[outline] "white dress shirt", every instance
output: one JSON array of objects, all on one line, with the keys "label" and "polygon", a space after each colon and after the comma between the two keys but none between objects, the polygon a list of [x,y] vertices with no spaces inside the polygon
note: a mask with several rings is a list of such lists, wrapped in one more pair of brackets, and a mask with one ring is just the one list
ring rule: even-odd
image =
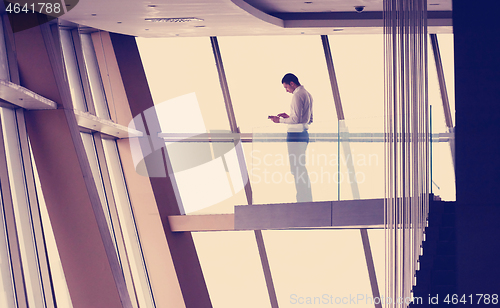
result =
[{"label": "white dress shirt", "polygon": [[284,123],[288,124],[288,132],[301,132],[308,129],[308,124],[312,123],[313,119],[313,114],[312,107],[313,99],[310,93],[301,85],[294,90],[291,104],[290,109],[290,113],[288,118],[280,118],[280,123]]}]

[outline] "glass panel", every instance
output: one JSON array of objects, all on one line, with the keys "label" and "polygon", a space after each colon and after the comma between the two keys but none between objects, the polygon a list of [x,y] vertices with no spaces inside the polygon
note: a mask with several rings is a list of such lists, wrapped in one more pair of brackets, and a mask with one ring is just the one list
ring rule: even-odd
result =
[{"label": "glass panel", "polygon": [[384,187],[384,134],[378,124],[384,120],[373,118],[371,122],[363,118],[359,119],[355,118],[350,120],[340,121],[341,132],[340,147],[340,162],[341,178],[340,176],[341,193],[340,200],[384,198],[385,194]]},{"label": "glass panel", "polygon": [[32,219],[36,219],[31,216],[30,205],[27,196],[27,191],[25,179],[24,168],[21,155],[15,110],[3,108],[0,108],[0,112],[7,163],[9,170],[9,179],[18,235],[21,258],[23,265],[23,271],[25,278],[26,290],[29,306],[38,307],[43,307],[45,303],[42,283],[40,279],[40,273],[38,265],[38,257],[36,243],[33,236],[31,223]]},{"label": "glass panel", "polygon": [[7,236],[5,222],[5,215],[4,210],[3,197],[0,189],[0,307],[16,307],[15,301],[15,296],[13,286],[14,283],[12,275],[10,260],[10,253],[9,249]]},{"label": "glass panel", "polygon": [[257,246],[255,236],[253,231],[240,231],[238,232],[197,232],[192,234],[213,307],[227,307],[250,308],[259,307],[266,308],[271,307],[265,281]]},{"label": "glass panel", "polygon": [[74,108],[81,111],[88,111],[87,106],[85,101],[85,97],[81,80],[80,73],[76,56],[72,35],[70,30],[60,30],[60,36],[63,54],[64,62],[68,79],[68,83],[69,85]]},{"label": "glass panel", "polygon": [[6,48],[3,29],[3,25],[4,24],[0,23],[0,79],[6,80],[10,80],[10,76],[8,62]]},{"label": "glass panel", "polygon": [[350,36],[336,35],[328,35],[335,68],[344,114],[346,120],[358,119],[359,123],[373,128],[377,132],[384,132],[384,72],[383,35],[354,35]]},{"label": "glass panel", "polygon": [[[337,200],[339,185],[339,170],[338,137],[336,123],[332,121],[330,125],[323,123],[312,125],[309,131],[309,143],[301,142],[287,142],[287,127],[280,125],[276,125],[254,129],[253,136],[252,151],[248,161],[255,204],[307,202],[305,201],[328,201]],[[313,200],[306,200],[309,193],[308,177]],[[306,148],[305,152],[297,152],[296,146]],[[295,177],[293,170],[298,167],[297,172]]]},{"label": "glass panel", "polygon": [[107,194],[112,194],[112,191],[107,191],[103,182],[103,173],[101,170],[101,160],[106,158],[98,156],[95,146],[96,141],[93,135],[85,133],[81,133],[86,152],[96,185],[108,226],[109,231],[118,257],[132,302],[133,307],[137,307],[137,302],[135,298],[136,293],[134,289],[129,262],[124,246],[124,240],[122,237],[123,231],[120,227],[120,221],[118,217],[113,203],[108,203]]},{"label": "glass panel", "polygon": [[136,38],[137,42],[153,99],[156,105],[170,99],[192,93],[197,97],[197,107],[201,112],[205,130],[229,130],[229,124],[213,55],[209,38],[159,38],[155,39],[145,38]]},{"label": "glass panel", "polygon": [[372,297],[367,268],[359,230],[320,230],[296,231],[266,230],[263,234],[279,305],[281,307],[295,307],[299,305],[309,306],[346,305],[350,304],[359,307],[374,307],[368,297]]},{"label": "glass panel", "polygon": [[105,191],[97,155],[95,148],[94,139],[91,134],[80,132],[86,152],[87,157],[90,165],[99,196],[110,232],[112,233],[113,241],[116,250],[116,240],[114,234],[113,227],[113,223],[112,223],[108,205],[106,198],[106,193]]},{"label": "glass panel", "polygon": [[[369,238],[371,251],[377,279],[380,296],[385,296],[385,263],[385,229],[368,229],[367,231]],[[367,293],[370,295],[371,293]]]},{"label": "glass panel", "polygon": [[456,201],[456,190],[454,172],[449,142],[448,143],[449,137],[439,137],[440,134],[435,133],[433,134],[432,155],[432,184],[432,193],[445,201]]},{"label": "glass panel", "polygon": [[[137,38],[139,49],[155,104],[155,110],[145,111],[146,121],[151,125],[149,120],[158,117],[161,131],[167,142],[166,145],[173,171],[174,181],[178,192],[177,199],[183,213],[191,214],[233,212],[234,203],[247,204],[241,189],[241,180],[234,163],[235,159],[234,141],[211,143],[206,133],[229,133],[229,125],[209,38],[187,38],[149,39]],[[187,134],[173,142],[167,140],[175,133]],[[192,141],[201,138],[198,142]]]},{"label": "glass panel", "polygon": [[276,115],[283,112],[289,113],[292,96],[285,91],[281,82],[282,77],[289,72],[296,74],[300,82],[313,96],[314,123],[311,127],[326,122],[336,122],[336,116],[330,84],[320,37],[316,36],[265,36],[249,37],[222,37],[218,38],[225,70],[236,117],[241,132],[250,133],[255,130],[272,124],[268,118],[269,115]]},{"label": "glass panel", "polygon": [[[0,188],[0,307],[15,307],[15,296],[13,286],[14,281],[13,280],[10,262],[10,254],[6,229],[4,208],[2,192]],[[0,79],[10,80],[6,49],[3,30],[3,25],[0,21]],[[3,189],[9,189],[9,187],[4,186]]]},{"label": "glass panel", "polygon": [[100,73],[94,48],[92,41],[91,34],[85,33],[80,35],[82,47],[90,88],[92,93],[93,100],[95,107],[96,115],[101,118],[110,119],[110,117],[105,95]]},{"label": "glass panel", "polygon": [[[449,130],[446,124],[443,105],[436,69],[431,43],[429,43],[429,80],[428,84],[429,88],[429,102],[431,106],[431,114],[430,118],[433,137],[432,152],[431,191],[441,199],[447,201],[456,201],[455,180],[455,172],[451,152],[451,148],[454,141],[454,132]],[[445,79],[453,125],[455,124],[454,81],[453,34],[439,34],[438,41]]]},{"label": "glass panel", "polygon": [[[132,144],[134,153],[139,153],[135,161],[142,175],[153,177],[159,177],[166,176],[163,158],[153,162],[158,166],[150,164],[164,146],[167,150],[170,176],[175,187],[176,197],[181,213],[206,213],[216,211],[232,211],[232,206],[236,203],[247,204],[241,192],[246,182],[242,175],[239,165],[244,165],[244,158],[238,138],[227,130],[213,130],[207,131],[203,120],[203,116],[198,104],[197,96],[192,93],[168,100],[144,111],[144,118],[150,131],[161,131],[161,136],[165,141],[155,138],[154,151],[150,148],[150,144]],[[136,128],[143,129],[144,125],[142,115],[135,116],[134,123]],[[142,151],[136,151],[134,147],[141,147]],[[141,168],[147,163],[148,168]]]},{"label": "glass panel", "polygon": [[[234,205],[247,204],[244,188],[247,179],[241,173],[238,155],[238,151],[243,155],[240,142],[235,146],[234,142],[210,142],[174,142],[167,145],[167,149],[174,174],[179,194],[178,202],[182,204],[183,210],[187,214],[234,213]],[[242,163],[244,166],[244,160],[242,156]]]},{"label": "glass panel", "polygon": [[132,274],[134,281],[135,290],[139,303],[139,307],[154,307],[154,303],[146,267],[143,256],[141,247],[138,236],[134,218],[124,178],[116,145],[116,141],[104,139],[102,141],[114,196],[115,201],[120,221],[120,225],[127,251],[127,255],[131,269]]},{"label": "glass panel", "polygon": [[340,171],[339,184],[340,182],[339,200],[384,198],[384,149],[383,145],[384,119],[384,96],[383,35],[358,35],[354,36],[330,35],[329,40],[337,78],[345,119],[339,123],[340,136],[341,140],[339,151]]},{"label": "glass panel", "polygon": [[[313,201],[345,199],[353,199],[347,162],[355,156],[360,169],[367,159],[375,156],[379,159],[377,167],[382,167],[383,149],[380,145],[373,154],[372,144],[368,147],[357,144],[354,150],[362,153],[349,153],[350,158],[345,157],[344,147],[340,147],[333,136],[337,134],[338,124],[320,38],[315,36],[261,37],[219,37],[221,49],[238,123],[243,132],[253,131],[254,145],[251,159],[253,164],[249,169],[252,173],[251,180],[254,193],[254,203],[297,202],[296,190],[290,169],[288,147],[285,143],[268,138],[264,135],[276,133],[286,134],[286,130],[278,125],[271,126],[266,115],[288,111],[291,97],[286,94],[280,82],[285,72],[294,72],[314,98],[314,121],[309,130],[310,141],[307,147],[306,164],[312,191]],[[342,101],[345,117],[359,120],[353,125],[362,125],[367,131],[361,129],[355,133],[383,133],[383,37],[379,35],[367,35],[363,36],[331,36],[330,40]],[[357,171],[362,182],[370,171],[372,182],[366,184],[362,198],[373,196],[383,197],[383,190],[377,189],[377,193],[368,193],[370,185],[376,182],[380,186],[383,182],[383,172],[379,170],[368,170],[364,167],[362,171]],[[259,91],[248,91],[248,84]],[[328,141],[324,138],[326,133]]]},{"label": "glass panel", "polygon": [[[454,74],[454,49],[453,34],[439,34],[437,35],[443,69],[452,118],[454,125],[456,125],[455,118],[455,107]],[[434,57],[432,56],[431,44],[429,43],[429,81],[429,100],[431,104],[435,106],[434,111],[436,117],[438,112],[442,113],[442,103],[438,86]],[[440,120],[434,122],[434,125],[437,131],[441,131],[441,127],[445,125],[444,118],[440,116],[435,118]]]}]

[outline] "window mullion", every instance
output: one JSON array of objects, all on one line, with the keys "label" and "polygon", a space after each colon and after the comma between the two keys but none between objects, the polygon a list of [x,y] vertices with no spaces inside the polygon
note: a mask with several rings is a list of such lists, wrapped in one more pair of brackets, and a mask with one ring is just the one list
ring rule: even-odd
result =
[{"label": "window mullion", "polygon": [[[10,294],[4,291],[4,296],[8,297],[6,301],[14,307],[21,308],[26,308],[28,307],[21,255],[14,212],[14,208],[8,173],[8,168],[2,123],[0,118],[0,182],[1,198],[4,217],[0,217],[3,221],[5,227],[6,239],[7,240],[6,253],[10,266],[10,276],[8,280],[13,283],[13,287],[12,292],[10,297],[7,296]],[[3,281],[7,281],[4,277],[7,273],[2,270],[1,273]]]}]

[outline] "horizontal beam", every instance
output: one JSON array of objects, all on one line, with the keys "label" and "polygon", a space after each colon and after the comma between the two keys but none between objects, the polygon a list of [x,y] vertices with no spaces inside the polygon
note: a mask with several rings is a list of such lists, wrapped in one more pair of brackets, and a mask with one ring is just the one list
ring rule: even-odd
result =
[{"label": "horizontal beam", "polygon": [[201,133],[197,134],[189,133],[158,133],[158,137],[163,139],[167,142],[234,142],[240,140],[243,142],[252,142],[252,133],[233,133],[228,131],[227,133]]},{"label": "horizontal beam", "polygon": [[138,137],[142,137],[143,133],[137,130],[131,129],[127,127],[102,118],[99,118],[89,113],[80,111],[78,110],[74,110],[77,122],[79,127],[88,129],[92,131],[98,132],[115,137],[120,139],[125,138]]},{"label": "horizontal beam", "polygon": [[168,216],[168,219],[170,226],[172,232],[195,231],[234,231],[234,214],[215,214],[213,215],[176,215]]},{"label": "horizontal beam", "polygon": [[368,199],[364,200],[329,201],[319,202],[273,204],[257,205],[235,206],[235,214],[190,215],[176,215],[168,216],[171,232],[231,231],[281,229],[379,229],[384,228],[384,199]]},{"label": "horizontal beam", "polygon": [[364,200],[356,200],[313,202],[273,204],[246,206],[235,206],[235,229],[279,229],[302,228],[332,227],[353,228],[383,228],[384,224],[384,199],[368,199]]},{"label": "horizontal beam", "polygon": [[14,108],[23,108],[29,110],[36,110],[55,109],[57,108],[57,104],[51,100],[44,97],[28,89],[16,84],[6,80],[0,79],[0,99],[1,99],[13,105]]},{"label": "horizontal beam", "polygon": [[[188,133],[158,133],[158,137],[163,139],[167,142],[233,142],[239,140],[242,142],[286,142],[287,133],[260,133],[256,134],[248,133],[231,133],[202,133],[198,134]],[[313,133],[309,132],[309,142],[336,142],[340,140],[342,142],[384,142],[384,133],[340,133],[340,137],[338,133]],[[446,132],[448,133],[436,133],[432,134],[432,142],[448,142],[454,139],[454,133]]]},{"label": "horizontal beam", "polygon": [[331,226],[332,209],[331,202],[312,202],[308,203],[298,203],[276,204],[245,206],[235,206],[235,227],[239,229],[278,229]]},{"label": "horizontal beam", "polygon": [[[6,80],[0,79],[0,99],[10,104],[2,104],[3,107],[20,108],[28,110],[44,110],[57,109],[57,104],[54,102],[26,88]],[[99,118],[89,113],[76,110],[74,111],[77,121],[79,127],[88,129],[92,131],[98,132],[118,138],[142,137],[143,133],[137,130],[131,129],[127,127],[102,118]]]},{"label": "horizontal beam", "polygon": [[[297,28],[320,27],[339,27],[343,28],[352,27],[383,27],[383,11],[369,11],[360,13],[352,11],[354,12],[304,12],[298,13],[294,12],[286,13],[276,13],[272,15],[284,21],[284,28]],[[427,18],[428,26],[435,27],[452,27],[452,11],[427,11]]]}]

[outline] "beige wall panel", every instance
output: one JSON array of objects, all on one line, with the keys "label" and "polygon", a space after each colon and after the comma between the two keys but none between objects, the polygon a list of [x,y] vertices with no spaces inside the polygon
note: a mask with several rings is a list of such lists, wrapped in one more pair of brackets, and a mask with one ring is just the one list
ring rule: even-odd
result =
[{"label": "beige wall panel", "polygon": [[[170,255],[173,262],[185,304],[187,308],[204,308],[212,307],[208,291],[191,233],[190,232],[172,233],[167,216],[180,214],[175,194],[175,184],[170,177],[149,177],[159,214],[170,251]],[[129,106],[132,116],[139,116],[146,110],[154,106],[137,45],[134,37],[111,33],[110,38]],[[155,135],[160,124],[153,118],[148,118],[146,132],[147,134],[151,128]],[[164,148],[156,153],[162,155],[164,166],[166,161]],[[168,170],[164,167],[167,174]]]},{"label": "beige wall panel", "polygon": [[127,126],[132,119],[132,116],[128,102],[124,86],[121,78],[119,69],[108,32],[102,31],[95,32],[91,35],[98,62],[102,80],[105,91],[106,97],[111,118],[115,123],[122,125]]}]

